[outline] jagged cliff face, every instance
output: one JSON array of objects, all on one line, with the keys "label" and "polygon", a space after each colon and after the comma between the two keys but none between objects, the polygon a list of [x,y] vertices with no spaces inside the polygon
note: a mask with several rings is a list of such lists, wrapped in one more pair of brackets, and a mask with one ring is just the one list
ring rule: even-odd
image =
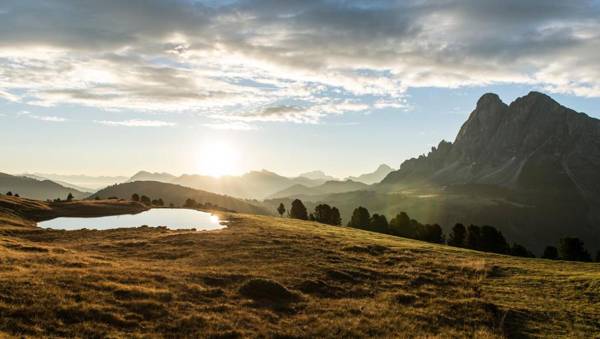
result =
[{"label": "jagged cliff face", "polygon": [[406,161],[398,171],[391,173],[383,180],[383,184],[409,184],[425,182],[438,185],[472,184],[491,184],[524,191],[541,191],[580,197],[589,202],[600,202],[600,121],[562,106],[544,94],[532,92],[506,106],[496,94],[486,94],[480,98],[475,109],[460,130],[454,143],[442,142],[426,156]]}]

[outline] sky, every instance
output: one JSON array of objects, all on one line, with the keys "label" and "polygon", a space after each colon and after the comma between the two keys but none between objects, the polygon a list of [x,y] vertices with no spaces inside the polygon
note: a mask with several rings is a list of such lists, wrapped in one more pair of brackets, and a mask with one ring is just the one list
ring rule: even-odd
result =
[{"label": "sky", "polygon": [[6,0],[0,2],[0,134],[0,172],[17,173],[30,172],[101,175],[130,175],[139,170],[220,175],[265,169],[289,176],[317,169],[340,178],[372,171],[382,162],[396,168],[406,159],[425,153],[443,139],[452,141],[482,94],[495,91],[507,103],[533,90],[545,92],[565,106],[600,119],[600,1],[571,1],[519,0],[487,1],[423,0],[390,1],[248,0],[243,1],[141,0],[122,1]]}]

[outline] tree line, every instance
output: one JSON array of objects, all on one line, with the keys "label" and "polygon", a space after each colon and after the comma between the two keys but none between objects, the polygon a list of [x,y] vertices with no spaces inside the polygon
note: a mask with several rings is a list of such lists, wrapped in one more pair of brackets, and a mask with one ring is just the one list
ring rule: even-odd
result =
[{"label": "tree line", "polygon": [[151,199],[151,198],[145,195],[140,195],[136,193],[132,194],[131,199],[133,201],[140,202],[145,205],[150,206],[157,206],[161,207],[165,205],[165,204],[162,198],[155,199]]},{"label": "tree line", "polygon": [[[375,213],[371,215],[367,208],[361,206],[355,208],[347,225],[348,227],[435,243],[487,252],[523,257],[535,258],[534,254],[523,245],[516,243],[510,244],[499,230],[493,226],[487,225],[480,226],[471,224],[467,227],[460,223],[455,224],[447,238],[443,233],[441,226],[437,224],[423,224],[409,217],[407,213],[401,212],[388,221],[385,215]],[[591,256],[580,239],[572,237],[561,238],[558,247],[547,245],[541,257],[547,259],[592,262]],[[314,221],[331,225],[341,225],[342,221],[338,209],[327,204],[318,204],[310,215],[301,200],[295,199],[292,203],[288,215],[291,218]],[[287,210],[281,202],[277,209],[278,215],[283,216]],[[596,261],[600,263],[600,249],[596,255]]]}]

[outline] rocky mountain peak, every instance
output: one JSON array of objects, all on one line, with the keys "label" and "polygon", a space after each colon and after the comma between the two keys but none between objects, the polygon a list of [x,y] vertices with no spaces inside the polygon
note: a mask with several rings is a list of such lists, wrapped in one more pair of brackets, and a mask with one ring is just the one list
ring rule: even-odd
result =
[{"label": "rocky mountain peak", "polygon": [[493,93],[485,93],[485,94],[481,96],[477,103],[476,107],[479,108],[495,105],[499,105],[503,104],[502,100],[500,98],[497,94]]}]

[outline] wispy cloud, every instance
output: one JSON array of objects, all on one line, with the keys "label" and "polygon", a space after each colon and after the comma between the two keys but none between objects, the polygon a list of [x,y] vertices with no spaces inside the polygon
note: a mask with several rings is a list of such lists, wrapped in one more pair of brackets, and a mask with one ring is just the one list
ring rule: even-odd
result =
[{"label": "wispy cloud", "polygon": [[230,121],[232,122],[228,122],[208,123],[203,125],[206,127],[210,127],[208,128],[219,130],[231,130],[246,131],[259,129],[256,126],[248,124],[244,122],[240,121]]},{"label": "wispy cloud", "polygon": [[61,117],[56,116],[38,115],[29,115],[27,116],[33,119],[49,122],[63,122],[68,121],[68,119]]},{"label": "wispy cloud", "polygon": [[110,121],[104,120],[98,121],[94,121],[95,123],[110,126],[115,126],[136,127],[166,127],[175,126],[176,124],[172,122],[163,121],[155,120],[144,120],[132,119],[134,120],[114,121]]}]

